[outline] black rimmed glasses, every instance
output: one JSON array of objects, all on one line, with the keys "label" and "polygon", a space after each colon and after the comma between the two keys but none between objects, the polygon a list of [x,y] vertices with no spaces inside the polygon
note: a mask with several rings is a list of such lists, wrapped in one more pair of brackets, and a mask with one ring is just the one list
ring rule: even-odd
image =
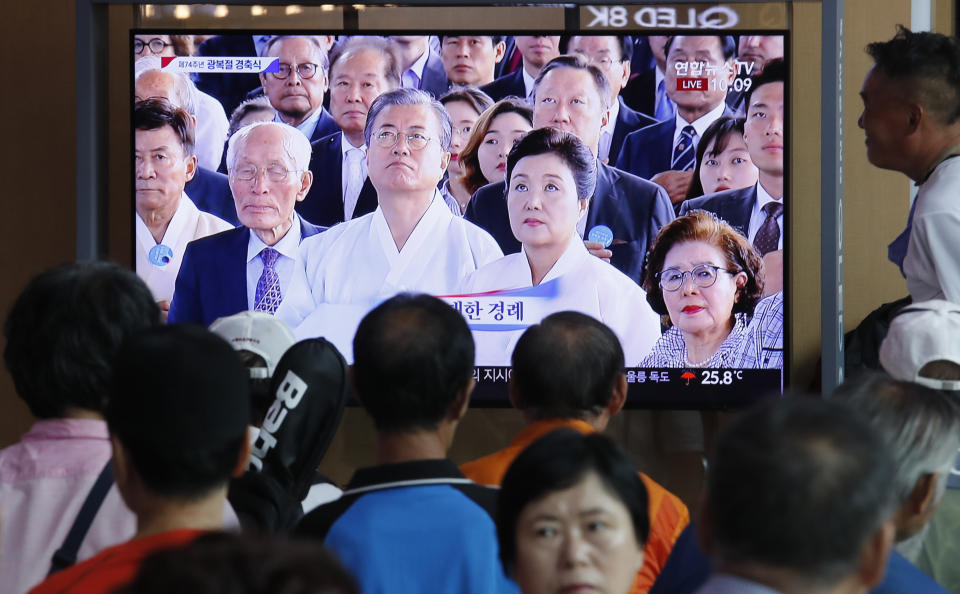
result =
[{"label": "black rimmed glasses", "polygon": [[710,264],[702,264],[695,266],[691,271],[683,271],[677,268],[669,268],[657,274],[659,285],[663,290],[670,292],[677,291],[682,287],[685,277],[689,275],[693,283],[702,288],[707,288],[714,285],[717,279],[719,272],[723,272],[733,275],[739,273],[739,270],[728,270],[721,267]]},{"label": "black rimmed glasses", "polygon": [[279,66],[278,72],[271,73],[273,77],[279,80],[284,80],[288,78],[295,68],[298,78],[305,79],[312,79],[316,74],[318,70],[318,64],[312,63],[305,63],[293,65],[281,63]]},{"label": "black rimmed glasses", "polygon": [[134,52],[137,54],[141,54],[145,48],[149,48],[152,54],[158,55],[163,52],[165,48],[173,44],[166,42],[162,39],[158,38],[153,38],[146,42],[140,39],[134,39]]},{"label": "black rimmed glasses", "polygon": [[381,129],[374,137],[375,143],[382,148],[389,149],[397,145],[400,137],[405,138],[408,146],[413,150],[423,150],[432,138],[419,133],[401,134],[391,129]]}]

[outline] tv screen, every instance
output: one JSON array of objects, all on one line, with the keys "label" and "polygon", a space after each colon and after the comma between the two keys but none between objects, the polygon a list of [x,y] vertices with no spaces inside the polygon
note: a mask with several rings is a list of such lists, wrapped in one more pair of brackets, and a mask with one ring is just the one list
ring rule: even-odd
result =
[{"label": "tv screen", "polygon": [[[789,43],[783,29],[728,31],[730,15],[722,9],[668,13],[643,7],[585,7],[573,24],[551,30],[469,30],[464,22],[445,30],[316,30],[137,29],[131,33],[134,115],[134,248],[136,268],[175,322],[211,323],[213,318],[248,309],[266,310],[289,323],[298,337],[326,336],[352,361],[352,336],[365,313],[399,291],[432,293],[456,307],[472,329],[477,347],[475,404],[506,405],[511,354],[522,331],[551,314],[572,309],[600,319],[616,333],[624,350],[630,407],[736,407],[783,389],[787,355],[784,350],[786,200]],[[168,119],[180,108],[189,116],[184,134]]]}]

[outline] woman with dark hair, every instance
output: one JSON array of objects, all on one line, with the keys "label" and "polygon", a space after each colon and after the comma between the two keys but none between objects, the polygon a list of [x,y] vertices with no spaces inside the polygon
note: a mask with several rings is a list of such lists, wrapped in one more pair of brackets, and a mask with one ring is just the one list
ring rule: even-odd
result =
[{"label": "woman with dark hair", "polygon": [[484,185],[500,181],[504,178],[507,155],[519,139],[532,129],[532,109],[522,100],[515,98],[507,98],[498,102],[482,113],[476,124],[470,137],[461,154],[462,182],[471,195]]},{"label": "woman with dark hair", "polygon": [[670,328],[658,341],[650,354],[639,363],[641,367],[728,368],[783,368],[783,294],[779,292],[761,300],[764,286],[764,262],[746,239],[725,222],[706,211],[696,210],[673,221],[662,228],[649,252],[643,283],[648,302],[656,312],[669,317]]},{"label": "woman with dark hair", "polygon": [[696,165],[692,181],[686,197],[689,199],[731,189],[740,189],[752,186],[757,182],[759,173],[752,161],[743,139],[744,119],[723,116],[711,124],[704,132],[696,150]]},{"label": "woman with dark hair", "polygon": [[[545,286],[540,293],[552,297],[537,302],[535,311],[528,308],[524,321],[534,321],[553,312],[571,310],[587,314],[606,324],[618,335],[628,361],[637,361],[648,353],[660,334],[659,319],[646,302],[644,291],[631,279],[609,264],[591,255],[587,250],[578,228],[586,213],[597,179],[596,160],[589,149],[573,134],[550,128],[542,128],[529,133],[518,142],[507,158],[507,206],[512,232],[521,244],[521,251],[494,261],[467,276],[460,287],[465,294]],[[521,331],[475,331],[478,348],[478,364],[506,364]]]},{"label": "woman with dark hair", "polygon": [[460,154],[471,135],[474,126],[481,114],[493,104],[493,100],[484,92],[474,87],[458,87],[443,95],[439,100],[450,117],[453,129],[450,149],[451,157],[446,176],[440,188],[441,192],[454,214],[461,217],[472,195],[473,191],[467,189],[462,180],[463,169],[461,163]]},{"label": "woman with dark hair", "polygon": [[563,591],[590,591],[627,594],[643,562],[643,552],[650,528],[647,492],[642,480],[623,451],[609,438],[597,433],[585,435],[571,429],[560,429],[540,438],[520,454],[506,472],[499,494],[497,530],[501,557],[506,573],[515,580],[524,594],[553,593]]}]

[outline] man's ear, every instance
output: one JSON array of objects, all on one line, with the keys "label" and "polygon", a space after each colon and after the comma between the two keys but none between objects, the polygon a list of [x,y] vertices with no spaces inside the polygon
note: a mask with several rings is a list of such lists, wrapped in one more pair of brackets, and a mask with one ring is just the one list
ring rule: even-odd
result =
[{"label": "man's ear", "polygon": [[232,473],[232,477],[239,477],[243,475],[248,465],[251,453],[252,445],[245,431],[241,447],[238,453],[237,461]]},{"label": "man's ear", "polygon": [[306,170],[302,173],[300,181],[301,185],[296,196],[296,201],[300,202],[304,200],[313,182],[313,172],[309,170]]},{"label": "man's ear", "polygon": [[196,173],[198,167],[198,163],[196,155],[190,155],[184,158],[185,166],[185,182],[190,182],[194,177]]},{"label": "man's ear", "polygon": [[939,503],[936,499],[937,491],[937,474],[933,473],[927,473],[920,477],[917,481],[907,500],[907,505],[909,505],[909,512],[913,515],[921,515],[927,513],[931,508]]},{"label": "man's ear", "polygon": [[504,57],[506,49],[506,45],[504,41],[500,41],[500,42],[496,44],[494,48],[495,56],[495,63],[500,63]]},{"label": "man's ear", "polygon": [[871,589],[880,583],[885,577],[888,559],[893,545],[896,530],[892,519],[882,525],[867,541],[862,549],[858,566],[858,572],[861,583],[869,589]]},{"label": "man's ear", "polygon": [[111,434],[110,439],[113,452],[112,459],[114,481],[118,486],[127,484],[130,479],[131,470],[129,454],[117,437]]},{"label": "man's ear", "polygon": [[470,397],[476,385],[474,378],[472,376],[460,391],[459,391],[455,400],[450,409],[449,416],[451,421],[459,421],[464,417],[469,407]]},{"label": "man's ear", "polygon": [[611,397],[606,409],[610,418],[620,412],[625,404],[627,397],[628,386],[625,372],[621,373],[616,379]]},{"label": "man's ear", "polygon": [[906,109],[908,116],[908,132],[911,133],[916,132],[924,119],[929,117],[929,115],[923,106],[918,103],[909,103],[906,105]]}]

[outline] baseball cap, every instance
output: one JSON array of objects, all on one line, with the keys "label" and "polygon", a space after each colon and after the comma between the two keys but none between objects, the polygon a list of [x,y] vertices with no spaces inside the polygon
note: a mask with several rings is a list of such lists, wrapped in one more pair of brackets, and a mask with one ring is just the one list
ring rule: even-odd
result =
[{"label": "baseball cap", "polygon": [[229,342],[234,349],[251,351],[265,360],[267,368],[250,368],[250,378],[271,378],[281,357],[296,341],[294,334],[286,323],[272,315],[263,312],[245,311],[234,315],[219,318],[212,323],[209,329]]},{"label": "baseball cap", "polygon": [[880,362],[885,371],[898,380],[915,382],[939,390],[960,391],[960,380],[942,380],[919,376],[919,370],[932,361],[945,360],[960,365],[960,305],[943,300],[930,300],[911,304],[903,308],[892,321],[887,335],[880,347],[879,356]]}]

